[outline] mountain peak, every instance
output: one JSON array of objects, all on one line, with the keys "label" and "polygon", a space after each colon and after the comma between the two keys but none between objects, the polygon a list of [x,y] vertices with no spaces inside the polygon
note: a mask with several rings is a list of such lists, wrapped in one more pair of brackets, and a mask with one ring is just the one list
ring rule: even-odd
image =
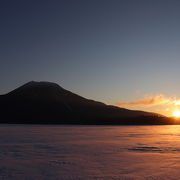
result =
[{"label": "mountain peak", "polygon": [[8,93],[8,95],[18,95],[22,96],[31,97],[35,96],[35,97],[50,96],[59,96],[57,95],[61,93],[65,93],[66,90],[62,88],[62,87],[55,83],[43,81],[38,82],[36,81],[31,81],[23,85]]},{"label": "mountain peak", "polygon": [[25,87],[38,87],[36,86],[41,87],[52,87],[61,88],[62,89],[62,87],[61,87],[57,84],[52,82],[44,81],[38,81],[40,82],[36,81],[31,81],[27,83],[20,87],[20,88]]}]

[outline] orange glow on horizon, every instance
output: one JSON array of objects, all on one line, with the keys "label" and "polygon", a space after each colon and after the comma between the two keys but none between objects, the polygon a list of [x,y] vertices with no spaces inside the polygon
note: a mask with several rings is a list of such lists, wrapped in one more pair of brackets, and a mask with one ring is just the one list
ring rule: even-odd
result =
[{"label": "orange glow on horizon", "polygon": [[173,116],[177,118],[179,118],[180,116],[180,111],[179,110],[175,110],[173,113]]}]

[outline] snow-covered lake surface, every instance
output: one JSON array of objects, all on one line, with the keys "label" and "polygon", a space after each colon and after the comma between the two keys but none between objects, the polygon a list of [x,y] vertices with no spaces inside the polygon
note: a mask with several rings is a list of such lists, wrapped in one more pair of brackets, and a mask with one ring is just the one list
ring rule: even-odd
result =
[{"label": "snow-covered lake surface", "polygon": [[0,179],[26,180],[47,180],[92,180],[145,180],[176,180],[180,179],[180,126],[176,125],[166,126],[86,126],[44,125],[0,125]]}]

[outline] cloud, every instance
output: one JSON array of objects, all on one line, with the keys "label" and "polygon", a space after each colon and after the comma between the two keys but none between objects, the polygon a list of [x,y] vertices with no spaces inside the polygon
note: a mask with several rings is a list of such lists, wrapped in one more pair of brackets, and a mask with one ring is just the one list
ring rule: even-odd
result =
[{"label": "cloud", "polygon": [[169,104],[180,105],[180,100],[176,100],[175,98],[168,98],[164,96],[166,95],[160,94],[158,95],[146,95],[141,99],[140,99],[133,101],[128,102],[124,101],[120,101],[116,103],[116,105],[121,106],[144,106],[142,107],[147,106],[154,106],[158,105]]}]

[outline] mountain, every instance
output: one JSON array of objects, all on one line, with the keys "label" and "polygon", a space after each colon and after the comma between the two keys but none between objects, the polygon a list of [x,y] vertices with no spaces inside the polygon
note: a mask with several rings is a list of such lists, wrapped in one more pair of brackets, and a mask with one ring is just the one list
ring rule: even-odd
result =
[{"label": "mountain", "polygon": [[0,95],[0,123],[36,123],[49,124],[53,123],[64,124],[133,124],[137,122],[140,124],[144,124],[145,119],[149,119],[154,122],[154,119],[165,118],[157,114],[141,111],[136,111],[109,105],[82,97],[67,90],[61,87],[57,84],[49,82],[36,82],[32,81],[4,95]]}]

